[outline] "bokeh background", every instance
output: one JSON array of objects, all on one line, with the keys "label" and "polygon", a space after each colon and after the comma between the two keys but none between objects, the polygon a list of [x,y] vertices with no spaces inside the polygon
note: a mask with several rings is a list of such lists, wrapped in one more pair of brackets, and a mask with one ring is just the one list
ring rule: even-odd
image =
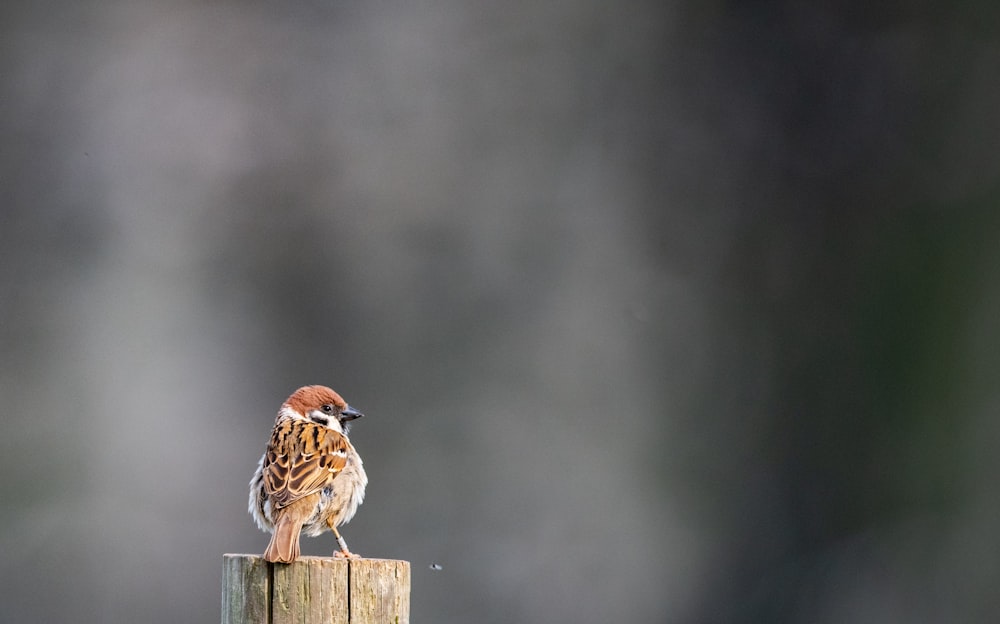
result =
[{"label": "bokeh background", "polygon": [[[991,622],[1000,617],[1000,383],[1000,42],[992,3],[596,2],[80,2],[5,2],[0,29],[0,395],[4,425],[0,446],[0,605],[6,622],[209,622],[218,620],[223,552],[262,552],[267,540],[246,514],[247,485],[282,399],[303,383],[328,383],[368,415],[352,432],[372,479],[367,500],[344,536],[361,554],[412,561],[414,622]],[[330,536],[303,541],[306,554],[328,554],[335,544]]]}]

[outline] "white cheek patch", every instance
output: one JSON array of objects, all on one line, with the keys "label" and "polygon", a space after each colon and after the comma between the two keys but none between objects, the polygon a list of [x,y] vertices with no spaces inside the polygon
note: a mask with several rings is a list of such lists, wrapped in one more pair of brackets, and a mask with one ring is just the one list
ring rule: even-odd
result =
[{"label": "white cheek patch", "polygon": [[319,410],[313,410],[307,414],[307,419],[313,422],[321,425],[333,430],[343,433],[340,423],[336,417],[327,414]]},{"label": "white cheek patch", "polygon": [[285,418],[300,421],[309,421],[326,427],[346,435],[346,432],[339,421],[335,416],[326,413],[319,409],[312,410],[308,413],[304,415],[300,413],[285,404],[279,411],[278,420]]}]

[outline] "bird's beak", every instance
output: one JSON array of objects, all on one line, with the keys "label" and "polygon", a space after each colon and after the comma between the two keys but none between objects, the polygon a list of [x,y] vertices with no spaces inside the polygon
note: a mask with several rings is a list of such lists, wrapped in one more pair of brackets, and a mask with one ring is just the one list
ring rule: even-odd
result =
[{"label": "bird's beak", "polygon": [[348,405],[342,412],[340,420],[344,421],[348,421],[363,417],[365,415],[352,407]]}]

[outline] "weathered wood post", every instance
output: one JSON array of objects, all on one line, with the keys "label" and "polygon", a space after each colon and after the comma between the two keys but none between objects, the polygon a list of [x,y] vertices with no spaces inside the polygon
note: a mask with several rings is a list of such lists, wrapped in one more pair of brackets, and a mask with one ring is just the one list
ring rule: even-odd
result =
[{"label": "weathered wood post", "polygon": [[222,605],[222,624],[387,624],[409,624],[410,564],[406,561],[377,559],[338,559],[326,557],[302,557],[292,564],[270,564],[257,555],[224,554]]}]

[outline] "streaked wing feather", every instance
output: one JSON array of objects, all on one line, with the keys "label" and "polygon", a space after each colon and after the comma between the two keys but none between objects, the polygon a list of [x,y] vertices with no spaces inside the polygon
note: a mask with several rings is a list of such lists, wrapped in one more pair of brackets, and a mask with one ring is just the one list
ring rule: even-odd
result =
[{"label": "streaked wing feather", "polygon": [[264,465],[264,484],[275,508],[280,509],[329,485],[346,464],[348,443],[341,433],[310,422],[288,421],[276,426],[269,443]]}]

